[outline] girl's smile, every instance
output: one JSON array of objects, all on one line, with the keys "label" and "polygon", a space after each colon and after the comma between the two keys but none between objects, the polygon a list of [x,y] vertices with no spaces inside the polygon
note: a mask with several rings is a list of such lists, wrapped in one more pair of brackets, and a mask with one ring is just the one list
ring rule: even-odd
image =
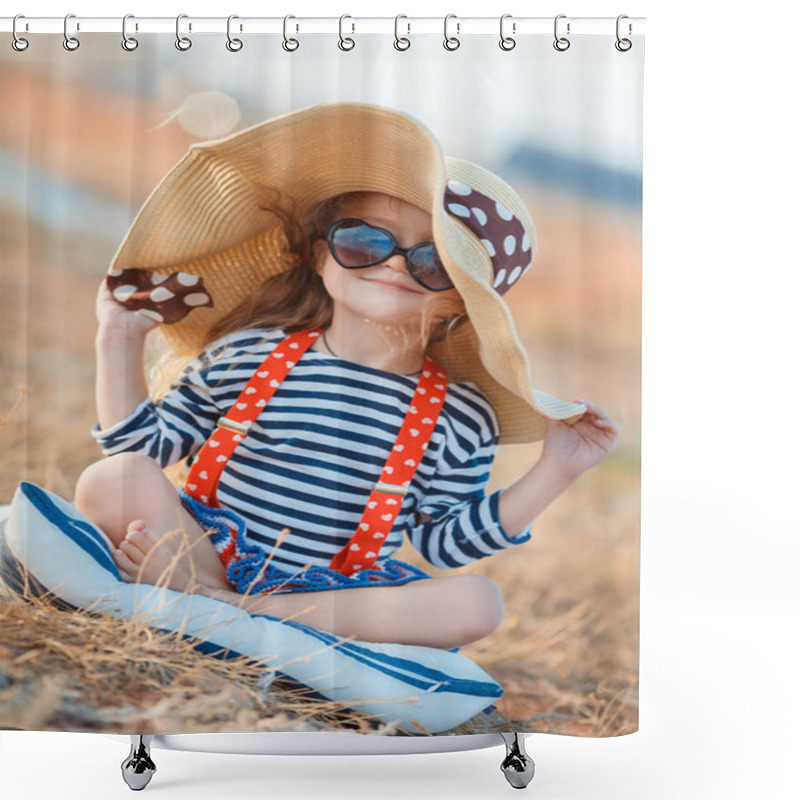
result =
[{"label": "girl's smile", "polygon": [[362,279],[372,283],[377,283],[395,290],[400,291],[419,293],[419,290],[414,289],[409,286],[402,285],[398,280],[392,279],[388,277],[377,277],[371,278],[365,277]]}]

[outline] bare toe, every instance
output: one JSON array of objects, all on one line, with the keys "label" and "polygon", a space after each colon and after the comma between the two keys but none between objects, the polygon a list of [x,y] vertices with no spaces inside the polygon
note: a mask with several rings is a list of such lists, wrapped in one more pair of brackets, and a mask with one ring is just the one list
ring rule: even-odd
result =
[{"label": "bare toe", "polygon": [[145,533],[148,531],[148,526],[143,520],[134,520],[129,523],[127,529],[126,538],[130,538],[138,534]]},{"label": "bare toe", "polygon": [[126,580],[154,585],[165,585],[170,588],[184,591],[190,582],[191,574],[187,569],[186,565],[181,563],[180,550],[176,550],[177,543],[172,543],[175,538],[169,533],[159,536],[151,530],[147,524],[141,520],[134,520],[128,526],[126,535],[115,554],[115,560]]},{"label": "bare toe", "polygon": [[140,521],[134,521],[128,527],[128,531],[122,544],[126,543],[130,546],[126,550],[135,562],[140,564],[145,556],[153,549],[156,543],[156,539],[147,525]]},{"label": "bare toe", "polygon": [[138,573],[138,565],[134,563],[122,549],[116,549],[113,554],[113,558],[121,573],[123,580],[130,582],[135,581]]}]

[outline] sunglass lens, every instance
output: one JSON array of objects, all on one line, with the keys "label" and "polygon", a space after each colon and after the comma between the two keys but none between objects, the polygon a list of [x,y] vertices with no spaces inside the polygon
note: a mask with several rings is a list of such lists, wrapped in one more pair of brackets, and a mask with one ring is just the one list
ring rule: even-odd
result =
[{"label": "sunglass lens", "polygon": [[355,223],[351,224],[346,222],[335,230],[331,238],[335,254],[340,263],[348,267],[364,267],[378,263],[383,260],[392,252],[394,244],[386,233],[363,223]]},{"label": "sunglass lens", "polygon": [[430,290],[441,290],[452,288],[453,285],[435,249],[433,244],[424,244],[412,249],[408,255],[409,270],[417,281]]}]

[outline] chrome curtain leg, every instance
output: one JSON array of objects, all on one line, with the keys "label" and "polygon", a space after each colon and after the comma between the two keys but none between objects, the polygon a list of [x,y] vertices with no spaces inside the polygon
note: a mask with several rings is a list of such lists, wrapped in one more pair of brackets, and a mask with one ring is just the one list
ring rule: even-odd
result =
[{"label": "chrome curtain leg", "polygon": [[154,737],[150,735],[130,735],[131,743],[130,753],[121,766],[123,778],[128,786],[133,790],[142,790],[147,786],[156,770],[156,767],[150,756],[150,745]]},{"label": "chrome curtain leg", "polygon": [[523,734],[515,733],[501,733],[506,746],[506,756],[500,767],[510,785],[515,788],[522,789],[526,787],[534,777],[535,766],[533,761],[525,751]]}]

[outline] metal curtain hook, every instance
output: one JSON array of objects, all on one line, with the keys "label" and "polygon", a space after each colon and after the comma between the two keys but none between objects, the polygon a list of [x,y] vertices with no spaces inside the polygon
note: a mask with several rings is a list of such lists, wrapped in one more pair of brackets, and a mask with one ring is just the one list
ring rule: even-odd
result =
[{"label": "metal curtain hook", "polygon": [[[560,52],[566,51],[570,46],[570,41],[565,37],[560,37],[558,30],[559,20],[568,18],[565,14],[560,14],[555,17],[554,26],[554,33],[555,39],[553,47]],[[568,36],[570,33],[570,23],[568,22],[566,26],[566,32]]]},{"label": "metal curtain hook", "polygon": [[[630,39],[620,37],[621,20],[630,18],[626,15],[621,15],[617,18],[616,25],[616,37],[615,48],[621,52],[625,52],[631,49],[632,43]],[[628,22],[628,34],[632,34],[632,25]]]},{"label": "metal curtain hook", "polygon": [[[445,17],[444,24],[444,41],[443,45],[447,50],[452,51],[457,50],[460,46],[460,40],[455,36],[449,36],[448,32],[449,20],[458,18],[455,14],[449,14]],[[460,23],[456,21],[456,34],[460,34]]]},{"label": "metal curtain hook", "polygon": [[[409,38],[399,36],[399,19],[407,19],[407,15],[399,15],[395,17],[394,33],[395,37],[394,46],[398,51],[405,51],[412,45]],[[408,28],[407,35],[410,35],[410,23],[406,23]]]},{"label": "metal curtain hook", "polygon": [[[64,37],[63,46],[67,51],[76,51],[80,45],[80,41],[75,37],[69,35],[68,30],[68,20],[77,16],[74,14],[67,14],[64,19]],[[76,30],[79,30],[79,24],[76,23]]]},{"label": "metal curtain hook", "polygon": [[[122,28],[122,40],[121,45],[123,49],[130,52],[136,50],[139,43],[136,38],[128,36],[127,31],[127,20],[136,18],[131,14],[127,14],[123,17]],[[138,25],[136,25],[136,29],[138,30]]]},{"label": "metal curtain hook", "polygon": [[[297,19],[292,15],[288,15],[284,17],[283,28],[283,40],[282,45],[283,49],[289,52],[293,52],[299,48],[299,42],[297,38],[288,38],[288,24],[289,20]],[[299,32],[299,25],[296,25],[296,32]]]},{"label": "metal curtain hook", "polygon": [[[346,51],[352,50],[355,46],[355,42],[352,38],[343,36],[343,24],[345,19],[353,19],[349,14],[343,14],[339,20],[339,40],[338,45],[341,50]],[[355,23],[351,23],[352,28],[351,34],[355,32]]]},{"label": "metal curtain hook", "polygon": [[[175,44],[176,48],[182,51],[185,51],[191,48],[192,42],[190,38],[182,36],[180,32],[180,25],[181,19],[189,18],[187,14],[179,14],[176,19],[176,40]],[[191,22],[189,25],[189,31],[191,31]]]},{"label": "metal curtain hook", "polygon": [[[19,36],[17,32],[17,21],[20,19],[25,19],[25,15],[18,14],[13,18],[12,29],[12,33],[13,37],[12,42],[12,47],[19,52],[26,50],[29,45],[28,40]],[[26,31],[27,29],[27,22],[26,24]]]},{"label": "metal curtain hook", "polygon": [[[228,17],[227,24],[227,39],[226,46],[229,51],[233,52],[237,52],[242,49],[243,43],[241,39],[231,37],[231,21],[240,18],[236,15],[232,15]],[[240,25],[240,31],[243,29]]]},{"label": "metal curtain hook", "polygon": [[[505,51],[513,50],[516,45],[516,41],[511,37],[505,35],[504,30],[505,20],[512,18],[512,14],[503,14],[500,20],[500,40],[499,47]],[[516,25],[514,21],[512,24],[512,33],[516,34]]]}]

